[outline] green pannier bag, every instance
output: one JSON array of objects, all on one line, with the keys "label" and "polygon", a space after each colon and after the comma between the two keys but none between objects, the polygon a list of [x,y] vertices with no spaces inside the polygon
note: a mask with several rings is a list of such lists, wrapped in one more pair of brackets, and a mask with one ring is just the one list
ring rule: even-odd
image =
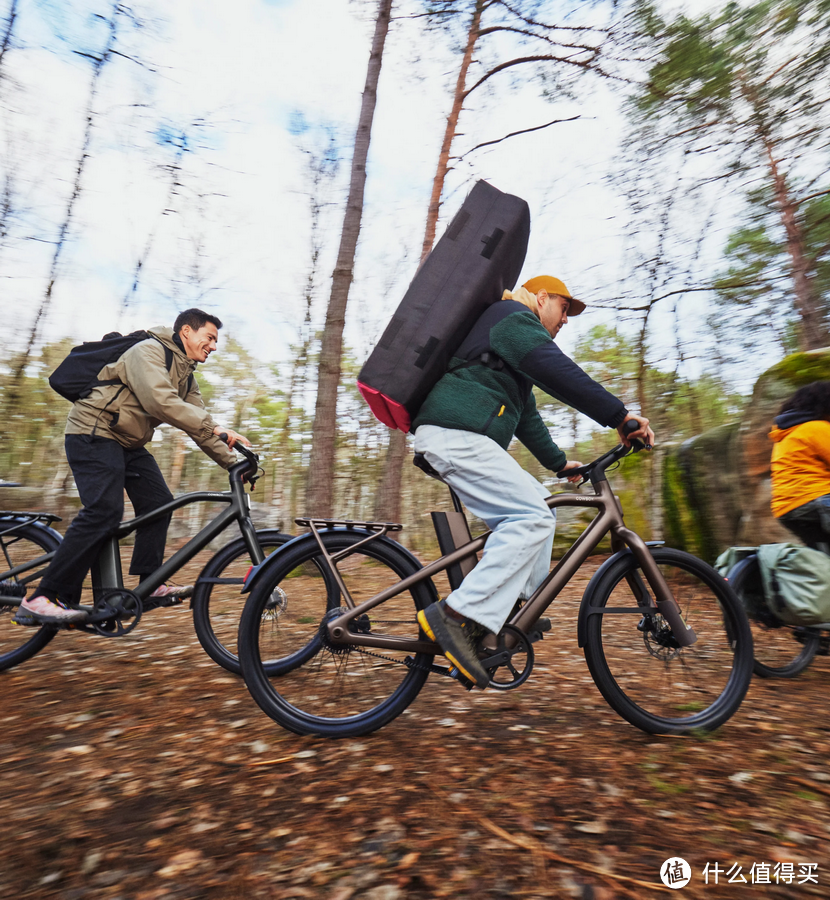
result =
[{"label": "green pannier bag", "polygon": [[[739,596],[748,614],[752,617],[767,616],[767,606],[760,578],[757,573],[757,567],[752,567],[751,577],[743,579],[743,585]],[[740,546],[729,548],[720,555],[715,562],[715,567],[719,574],[728,580],[731,573],[739,563],[748,557],[757,553],[758,547]]]},{"label": "green pannier bag", "polygon": [[787,624],[795,626],[814,626],[830,622],[830,557],[821,551],[790,543],[780,543],[760,546],[757,551],[767,605],[772,613]]}]

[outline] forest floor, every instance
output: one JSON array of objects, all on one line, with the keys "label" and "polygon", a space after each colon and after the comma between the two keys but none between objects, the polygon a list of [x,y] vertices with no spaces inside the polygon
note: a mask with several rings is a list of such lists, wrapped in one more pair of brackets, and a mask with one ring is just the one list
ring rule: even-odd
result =
[{"label": "forest floor", "polygon": [[588,565],[553,609],[554,628],[537,647],[537,664],[530,680],[515,692],[465,692],[456,682],[432,676],[408,711],[374,736],[336,741],[299,737],[281,729],[255,706],[242,681],[214,665],[199,648],[187,606],[149,612],[133,633],[115,640],[63,632],[34,659],[2,675],[0,833],[7,848],[0,866],[0,897],[46,900],[302,900],[354,900],[545,898],[648,898],[666,895],[658,874],[666,858],[683,857],[692,865],[692,879],[680,897],[830,897],[830,659],[821,656],[795,681],[754,680],[742,708],[715,736],[663,738],[642,733],[615,715],[594,686],[575,638],[578,601],[594,566]]}]

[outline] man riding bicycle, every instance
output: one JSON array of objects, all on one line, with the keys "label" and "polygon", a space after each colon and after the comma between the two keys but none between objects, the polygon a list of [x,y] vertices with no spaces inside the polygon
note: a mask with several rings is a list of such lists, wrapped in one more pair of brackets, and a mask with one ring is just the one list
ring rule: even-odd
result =
[{"label": "man riding bicycle", "polygon": [[[87,397],[75,401],[69,413],[65,433],[66,453],[83,506],[68,529],[34,596],[23,600],[14,621],[20,625],[67,624],[84,620],[87,613],[77,608],[84,579],[104,540],[123,518],[125,488],[137,516],[152,511],[173,499],[154,458],[145,448],[159,424],[166,423],[185,431],[206,454],[227,469],[236,461],[231,449],[238,440],[249,446],[247,438],[216,423],[208,413],[193,374],[198,364],[203,363],[216,348],[221,320],[194,307],[179,314],[173,328],[161,327],[149,330],[151,337],[132,346],[121,357],[101,370],[98,383]],[[170,515],[137,529],[130,571],[142,580],[162,564]],[[189,589],[163,585],[150,596],[161,599],[186,593]],[[228,435],[227,445],[217,437],[224,432]]]},{"label": "man riding bicycle", "polygon": [[793,533],[811,547],[830,550],[830,381],[817,381],[800,388],[783,404],[769,437],[774,443],[771,463],[772,485],[772,513]]},{"label": "man riding bicycle", "polygon": [[[650,448],[655,439],[647,418],[630,414],[623,403],[596,382],[559,350],[553,340],[569,318],[585,310],[585,304],[572,296],[563,282],[550,276],[538,276],[490,306],[478,320],[452,360],[449,369],[432,390],[414,419],[415,448],[456,492],[471,513],[483,520],[492,531],[479,563],[446,599],[418,613],[419,625],[467,679],[483,688],[489,684],[489,675],[480,663],[475,644],[482,628],[498,634],[518,598],[529,598],[549,572],[556,517],[543,500],[550,493],[515,461],[506,449],[515,435],[545,467],[554,472],[576,467],[553,441],[538,412],[532,390],[534,385],[607,427],[616,427],[625,446],[638,437]],[[626,421],[636,421],[638,428],[626,436],[621,429]]]}]

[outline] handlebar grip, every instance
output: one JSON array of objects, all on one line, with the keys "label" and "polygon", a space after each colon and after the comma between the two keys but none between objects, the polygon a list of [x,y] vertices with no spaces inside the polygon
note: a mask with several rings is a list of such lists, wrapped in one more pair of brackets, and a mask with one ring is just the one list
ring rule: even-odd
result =
[{"label": "handlebar grip", "polygon": [[[623,431],[626,435],[630,434],[639,429],[640,425],[636,420],[629,420],[623,423]],[[646,444],[639,439],[631,439],[631,450],[635,453],[645,449],[651,449],[651,446]]]},{"label": "handlebar grip", "polygon": [[589,466],[584,465],[582,466],[562,470],[556,473],[556,477],[562,479],[577,476],[585,477],[589,471]]},{"label": "handlebar grip", "polygon": [[220,440],[227,444],[228,444],[229,440],[229,435],[225,432],[221,432],[218,436]]}]

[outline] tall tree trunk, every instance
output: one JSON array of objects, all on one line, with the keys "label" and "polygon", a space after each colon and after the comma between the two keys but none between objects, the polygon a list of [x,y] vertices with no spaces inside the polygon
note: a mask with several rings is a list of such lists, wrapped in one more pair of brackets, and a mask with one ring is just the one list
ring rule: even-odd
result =
[{"label": "tall tree trunk", "polygon": [[398,430],[391,430],[389,436],[389,441],[383,467],[381,481],[376,494],[374,510],[374,518],[379,521],[392,522],[400,522],[401,508],[401,484],[403,463],[407,455],[406,440],[406,434]]},{"label": "tall tree trunk", "polygon": [[457,131],[458,121],[466,95],[466,79],[480,33],[481,16],[485,5],[485,0],[477,0],[473,12],[468,30],[465,48],[458,74],[450,113],[448,117],[434,178],[421,254],[421,262],[429,254],[434,243],[444,184],[448,172],[451,148]]},{"label": "tall tree trunk", "polygon": [[18,0],[11,0],[9,7],[9,11],[6,20],[6,27],[0,45],[0,67],[2,67],[5,55],[11,44],[11,38],[17,13],[17,6]]},{"label": "tall tree trunk", "polygon": [[343,333],[350,286],[353,279],[355,253],[361,225],[367,160],[384,46],[391,16],[392,0],[379,0],[376,24],[355,140],[349,192],[337,260],[332,279],[332,286],[321,345],[312,446],[306,491],[307,514],[328,517],[332,513],[337,422],[336,416],[337,394],[341,374]]},{"label": "tall tree trunk", "polygon": [[116,43],[120,6],[117,0],[113,4],[108,22],[109,34],[105,48],[99,56],[85,55],[92,60],[93,70],[88,96],[82,145],[76,166],[72,189],[66,208],[52,257],[46,290],[31,325],[26,346],[13,365],[7,400],[7,410],[10,415],[16,408],[19,400],[19,388],[38,336],[41,324],[50,306],[61,258],[72,222],[76,203],[81,193],[81,185],[90,146],[95,118],[95,103],[97,98],[101,73],[112,55]]},{"label": "tall tree trunk", "polygon": [[775,196],[786,235],[788,252],[790,256],[796,307],[800,320],[798,331],[800,349],[807,351],[829,346],[830,340],[822,313],[820,299],[810,272],[811,266],[805,250],[805,241],[802,228],[797,216],[797,204],[791,196],[785,176],[781,171],[771,143],[766,136],[762,135]]},{"label": "tall tree trunk", "polygon": [[[448,117],[436,168],[426,222],[421,257],[421,263],[431,251],[435,238],[445,180],[450,168],[449,163],[452,145],[457,132],[458,121],[466,95],[467,76],[480,33],[481,16],[487,0],[477,0],[470,20],[464,52],[458,72],[450,113]],[[395,522],[400,518],[401,498],[402,466],[406,457],[406,434],[396,430],[390,433],[381,482],[375,505],[375,518],[382,521]]]}]

